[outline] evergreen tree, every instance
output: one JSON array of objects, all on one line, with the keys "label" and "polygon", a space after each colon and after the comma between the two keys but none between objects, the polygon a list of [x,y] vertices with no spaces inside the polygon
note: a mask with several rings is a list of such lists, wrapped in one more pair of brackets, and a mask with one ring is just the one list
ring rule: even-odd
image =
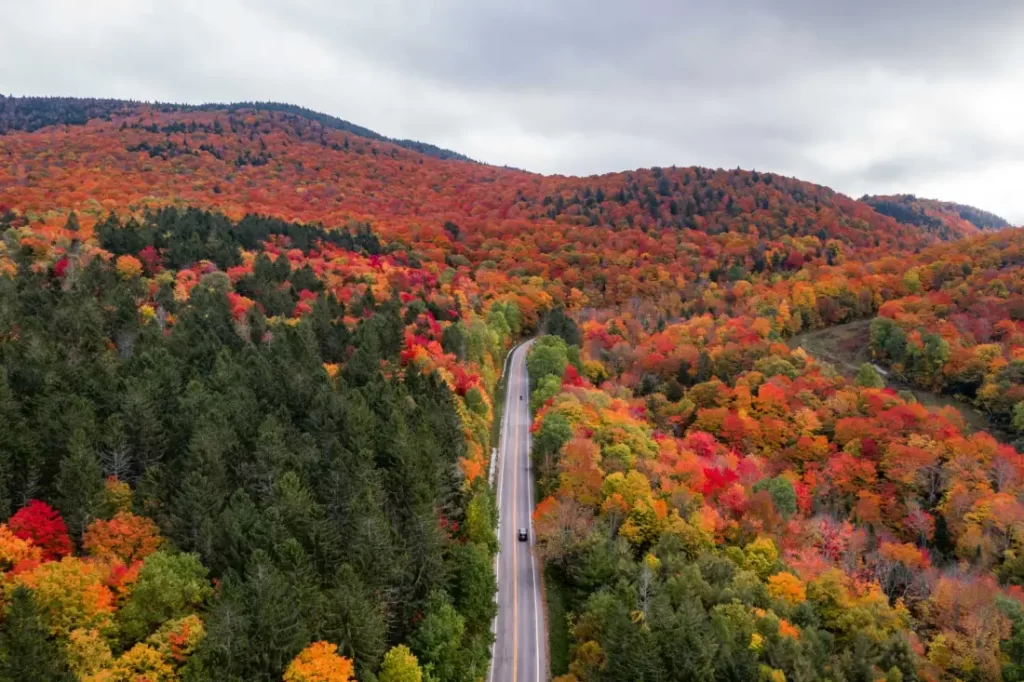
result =
[{"label": "evergreen tree", "polygon": [[466,359],[467,349],[467,343],[465,327],[462,322],[457,322],[446,327],[442,333],[442,337],[441,341],[444,352],[453,354],[461,362]]},{"label": "evergreen tree", "polygon": [[453,562],[455,570],[452,592],[455,606],[465,619],[467,631],[475,633],[489,633],[489,628],[497,610],[494,598],[497,586],[490,553],[485,546],[474,543],[467,543],[453,548]]},{"label": "evergreen tree", "polygon": [[289,662],[313,639],[317,598],[316,582],[300,548],[294,540],[288,540],[275,550],[281,556],[276,561],[261,549],[254,552],[243,578],[233,577],[226,581],[210,615],[207,635],[194,655],[198,667],[216,672],[221,679],[233,682],[278,682]]},{"label": "evergreen tree", "polygon": [[73,678],[66,666],[63,650],[59,643],[50,637],[46,614],[36,603],[31,591],[23,586],[18,586],[10,594],[4,618],[0,624],[0,682],[71,682]]},{"label": "evergreen tree", "polygon": [[77,215],[73,210],[69,214],[65,224],[64,229],[76,233],[80,230],[80,226],[79,221]]},{"label": "evergreen tree", "polygon": [[337,644],[341,654],[354,660],[358,674],[375,669],[384,654],[388,639],[386,612],[387,605],[364,582],[350,564],[341,564],[332,579],[320,607],[320,628],[318,636]]},{"label": "evergreen tree", "polygon": [[29,425],[22,413],[18,402],[9,384],[7,371],[0,366],[0,421],[3,425],[4,432],[0,442],[0,518],[8,518],[15,509],[25,503],[35,495],[35,485],[40,473],[40,459],[35,438]]},{"label": "evergreen tree", "polygon": [[95,450],[83,430],[79,429],[75,431],[68,446],[68,453],[61,462],[59,474],[56,483],[60,509],[68,525],[70,534],[76,541],[80,540],[87,525],[101,513],[104,500],[104,488],[102,472]]},{"label": "evergreen tree", "polygon": [[[134,510],[153,518],[170,545],[147,558],[128,598],[117,608],[115,654],[149,637],[161,623],[207,607],[206,637],[181,674],[183,680],[277,680],[294,655],[316,638],[338,643],[364,679],[372,679],[390,645],[413,638],[427,612],[433,613],[431,632],[455,628],[450,650],[439,648],[436,664],[468,680],[484,674],[493,613],[489,507],[476,508],[475,534],[470,544],[453,543],[452,528],[467,527],[469,492],[459,462],[468,452],[455,397],[443,380],[414,371],[395,376],[406,324],[397,298],[378,304],[370,290],[348,308],[323,291],[309,314],[293,325],[268,321],[261,312],[292,315],[298,289],[321,289],[308,267],[292,271],[285,258],[257,257],[253,273],[236,282],[235,290],[258,301],[245,318],[236,321],[228,297],[232,285],[223,272],[207,272],[183,300],[172,278],[155,277],[152,292],[136,290],[139,281],[119,275],[113,263],[94,258],[72,280],[33,268],[30,253],[12,278],[0,278],[0,328],[19,330],[15,341],[0,343],[0,514],[7,515],[32,496],[57,502],[77,539],[89,522],[112,511],[105,503],[104,474],[131,484]],[[348,239],[353,249],[381,250],[370,231],[295,232],[262,219],[239,224],[195,211],[159,212],[122,226],[114,217],[97,226],[100,241],[118,256],[154,247],[143,260],[148,274],[207,258],[222,268],[239,262],[239,248],[256,249],[271,234],[287,235],[297,249],[313,248],[318,240]],[[487,365],[500,351],[487,324],[477,317],[472,331],[458,321],[446,341]],[[522,326],[522,315],[513,303],[492,304],[508,333]],[[138,302],[153,294],[153,315],[142,325]],[[331,378],[323,367],[325,362],[344,363],[344,372]],[[222,586],[214,598],[204,587],[212,577]],[[344,315],[368,317],[350,331]],[[449,307],[423,307],[441,321]]]},{"label": "evergreen tree", "polygon": [[581,338],[578,327],[573,319],[566,314],[563,307],[557,306],[550,312],[546,323],[547,333],[562,338],[567,345],[573,345],[580,346]]}]

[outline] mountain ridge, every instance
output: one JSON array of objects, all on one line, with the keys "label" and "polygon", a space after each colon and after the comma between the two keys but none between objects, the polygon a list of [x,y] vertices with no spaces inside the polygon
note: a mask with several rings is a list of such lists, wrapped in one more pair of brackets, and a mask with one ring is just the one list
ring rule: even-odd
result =
[{"label": "mountain ridge", "polygon": [[980,231],[989,231],[1009,228],[1013,225],[1003,217],[976,207],[949,201],[920,198],[913,194],[898,194],[894,195],[865,195],[859,200],[867,203],[877,210],[904,223],[918,225],[930,230],[957,229],[967,235]]},{"label": "mountain ridge", "polygon": [[[94,118],[103,118],[108,121],[114,113],[125,113],[124,108],[131,106],[150,106],[161,112],[222,111],[232,112],[247,109],[273,111],[300,116],[320,123],[330,128],[347,132],[368,139],[388,142],[436,158],[474,162],[470,158],[457,152],[414,140],[390,138],[372,130],[337,117],[296,105],[269,101],[260,102],[205,103],[197,105],[178,103],[97,98],[42,97],[16,97],[0,95],[0,135],[12,131],[33,132],[49,125],[83,125]],[[19,110],[27,106],[44,104],[57,108],[71,118],[61,118],[59,113],[48,118],[36,111],[36,118],[25,117],[18,119]]]},{"label": "mountain ridge", "polygon": [[[351,134],[371,141],[389,143],[434,159],[461,161],[486,167],[538,176],[551,180],[598,182],[602,179],[626,173],[656,172],[663,169],[656,166],[589,175],[542,174],[522,169],[479,162],[462,153],[429,143],[403,138],[392,138],[365,127],[326,113],[290,103],[245,101],[222,103],[214,102],[195,104],[103,98],[47,97],[28,96],[20,97],[0,95],[0,135],[18,131],[30,133],[51,125],[83,125],[95,119],[110,120],[116,115],[126,117],[139,114],[138,108],[145,107],[166,114],[201,112],[224,112],[230,114],[249,110],[275,112],[319,123],[326,128]],[[864,195],[857,200],[903,224],[922,228],[944,239],[954,238],[973,233],[972,226],[979,231],[1013,227],[1002,217],[979,208],[950,201],[922,199],[908,193],[890,195]],[[696,166],[680,167],[674,165],[670,168],[700,168],[705,172],[730,172],[721,168],[715,169]],[[827,186],[811,183],[837,194],[848,196]],[[745,171],[758,175],[757,170]]]}]

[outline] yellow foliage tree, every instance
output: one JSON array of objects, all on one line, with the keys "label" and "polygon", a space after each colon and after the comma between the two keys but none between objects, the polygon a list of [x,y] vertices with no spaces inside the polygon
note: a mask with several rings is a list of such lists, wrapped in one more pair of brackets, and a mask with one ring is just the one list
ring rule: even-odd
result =
[{"label": "yellow foliage tree", "polygon": [[0,524],[0,572],[5,572],[10,570],[17,564],[23,561],[39,561],[42,555],[40,548],[33,545],[31,541],[19,538],[13,534],[5,524]]},{"label": "yellow foliage tree", "polygon": [[114,658],[107,642],[97,630],[91,629],[79,628],[71,632],[65,650],[69,667],[78,680],[87,679],[91,676],[112,667]]},{"label": "yellow foliage tree", "polygon": [[773,541],[769,538],[759,537],[744,548],[745,559],[744,564],[747,569],[751,570],[764,580],[771,574],[778,559],[778,551]]},{"label": "yellow foliage tree", "polygon": [[141,261],[130,255],[122,255],[117,258],[116,263],[116,269],[119,276],[123,279],[128,280],[136,278],[142,274],[143,268]]},{"label": "yellow foliage tree", "polygon": [[782,572],[769,577],[767,587],[769,594],[774,598],[783,600],[790,604],[795,605],[799,604],[806,600],[806,588],[803,582],[796,576],[787,572]]},{"label": "yellow foliage tree", "polygon": [[117,659],[110,668],[103,669],[93,674],[81,678],[82,682],[178,682],[179,678],[174,668],[159,651],[148,645],[139,643]]},{"label": "yellow foliage tree", "polygon": [[380,682],[422,682],[423,675],[416,657],[406,645],[398,645],[389,650],[384,657],[378,678]]},{"label": "yellow foliage tree", "polygon": [[40,565],[31,571],[14,576],[12,584],[22,584],[33,590],[37,603],[48,612],[51,631],[55,636],[65,638],[78,628],[95,629],[105,634],[112,626],[114,595],[105,584],[106,572],[104,567],[72,557],[64,557],[58,562],[48,562]]}]

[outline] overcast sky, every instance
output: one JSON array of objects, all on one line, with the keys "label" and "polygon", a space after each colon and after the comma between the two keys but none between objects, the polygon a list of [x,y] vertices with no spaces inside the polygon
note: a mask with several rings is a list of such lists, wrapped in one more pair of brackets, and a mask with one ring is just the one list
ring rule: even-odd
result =
[{"label": "overcast sky", "polygon": [[593,174],[656,165],[692,165],[769,170],[828,185],[849,194],[906,192],[974,204],[1024,225],[1024,0],[730,0],[726,2],[663,0],[189,0],[1,0],[0,91],[8,94],[100,96],[183,102],[276,100],[321,110],[393,137],[413,138],[457,150],[480,160],[544,173]]}]

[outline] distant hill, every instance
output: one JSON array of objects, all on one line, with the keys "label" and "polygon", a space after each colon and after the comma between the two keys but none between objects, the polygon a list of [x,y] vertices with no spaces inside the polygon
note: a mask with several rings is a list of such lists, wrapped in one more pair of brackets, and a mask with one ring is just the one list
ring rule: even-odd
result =
[{"label": "distant hill", "polygon": [[[271,102],[189,105],[89,98],[0,96],[0,135],[16,132],[30,133],[54,125],[79,126],[91,122],[116,122],[120,127],[103,133],[135,140],[124,149],[142,151],[166,161],[204,151],[218,157],[225,152],[222,133],[196,126],[202,114],[222,114],[230,124],[235,165],[258,165],[268,159],[267,140],[259,135],[269,125],[302,143],[314,143],[335,152],[348,152],[349,142],[329,137],[331,130],[406,150],[440,161],[470,162],[484,173],[470,173],[459,207],[464,210],[475,204],[503,204],[534,219],[545,219],[617,228],[655,226],[696,229],[713,233],[757,228],[762,237],[777,238],[784,234],[836,238],[860,247],[869,246],[892,249],[891,239],[906,247],[921,236],[948,240],[1010,225],[1003,218],[970,206],[916,198],[912,195],[864,196],[859,203],[826,187],[769,173],[701,168],[642,169],[587,178],[537,175],[509,167],[500,168],[477,164],[463,154],[419,141],[389,138],[363,126],[295,105]],[[346,166],[350,175],[372,175],[378,171],[352,164],[353,159],[330,153],[319,160],[333,167]],[[410,188],[421,187],[427,178],[411,176],[407,166],[400,178]],[[242,114],[268,117],[262,131]],[[438,206],[431,200],[419,210],[429,213]],[[462,176],[465,171],[450,169],[450,177]],[[887,216],[904,228],[884,224]],[[437,191],[432,181],[422,189]],[[639,210],[622,211],[633,203]],[[187,144],[202,140],[197,149]],[[858,209],[866,203],[873,211]]]},{"label": "distant hill", "polygon": [[[52,125],[83,125],[93,119],[108,120],[117,115],[128,115],[142,106],[141,102],[111,99],[52,97],[8,97],[0,95],[0,134],[15,131],[31,132]],[[467,156],[426,143],[405,139],[393,139],[339,118],[294,105],[272,102],[240,102],[228,104],[189,105],[168,103],[153,103],[151,107],[161,112],[229,111],[250,110],[279,112],[315,121],[330,129],[344,131],[367,139],[390,142],[398,146],[435,158],[471,161]]]},{"label": "distant hill", "polygon": [[[31,161],[0,166],[0,216],[9,209],[18,223],[73,209],[87,223],[174,204],[221,210],[237,220],[249,213],[334,227],[368,222],[392,250],[408,249],[411,262],[433,261],[445,267],[491,270],[556,281],[597,301],[623,303],[644,296],[678,296],[679,282],[726,283],[750,277],[786,276],[810,266],[886,257],[897,252],[915,252],[940,240],[956,239],[979,230],[973,224],[883,205],[883,210],[811,182],[761,171],[691,167],[653,167],[586,177],[544,175],[472,162],[464,156],[423,143],[388,139],[368,129],[296,106],[264,103],[188,106],[94,99],[0,97],[0,154]],[[700,299],[693,290],[686,300]]]},{"label": "distant hill", "polygon": [[978,232],[1003,229],[1011,226],[1009,222],[999,216],[975,207],[951,202],[919,198],[911,194],[899,195],[866,195],[860,200],[870,205],[877,211],[894,218],[900,222],[921,227],[943,239],[949,239],[964,236]]}]

